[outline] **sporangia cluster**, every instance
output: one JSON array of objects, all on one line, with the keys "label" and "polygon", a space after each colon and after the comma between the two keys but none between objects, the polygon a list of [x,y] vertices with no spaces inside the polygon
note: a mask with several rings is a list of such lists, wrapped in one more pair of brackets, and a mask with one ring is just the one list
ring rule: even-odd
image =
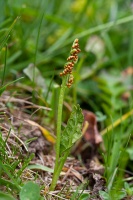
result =
[{"label": "sporangia cluster", "polygon": [[63,72],[60,73],[60,76],[64,76],[68,74],[70,74],[67,84],[66,84],[69,89],[73,83],[74,79],[73,74],[72,76],[72,71],[75,64],[77,63],[78,59],[78,53],[81,51],[79,47],[79,40],[77,39],[75,39],[73,43],[72,48],[70,54],[70,55],[67,59],[68,62],[65,64]]}]

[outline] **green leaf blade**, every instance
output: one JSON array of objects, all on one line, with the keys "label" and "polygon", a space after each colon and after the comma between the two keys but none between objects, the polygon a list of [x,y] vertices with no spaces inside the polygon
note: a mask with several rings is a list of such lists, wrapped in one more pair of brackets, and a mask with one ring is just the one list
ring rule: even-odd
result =
[{"label": "green leaf blade", "polygon": [[60,155],[65,151],[71,148],[74,143],[80,138],[82,134],[81,132],[83,121],[83,116],[82,111],[79,105],[75,105],[73,109],[69,119],[67,125],[64,130],[61,137],[60,154]]},{"label": "green leaf blade", "polygon": [[0,192],[0,200],[16,200],[13,198],[14,197],[1,191]]},{"label": "green leaf blade", "polygon": [[20,192],[20,200],[39,200],[40,196],[40,190],[39,185],[30,181],[26,183],[22,188]]}]

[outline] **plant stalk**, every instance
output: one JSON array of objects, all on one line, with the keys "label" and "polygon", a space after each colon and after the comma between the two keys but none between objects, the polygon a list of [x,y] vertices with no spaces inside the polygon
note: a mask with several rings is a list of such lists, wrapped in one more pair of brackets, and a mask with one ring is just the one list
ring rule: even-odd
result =
[{"label": "plant stalk", "polygon": [[54,190],[58,179],[61,171],[66,160],[70,152],[70,150],[66,151],[64,155],[62,155],[64,156],[60,158],[60,162],[59,162],[58,167],[55,171],[54,169],[54,173],[52,183],[50,187],[50,190],[53,191]]},{"label": "plant stalk", "polygon": [[63,104],[64,96],[66,87],[66,83],[67,77],[68,76],[63,77],[63,79],[60,92],[58,106],[57,122],[57,129],[56,144],[56,157],[54,171],[52,182],[50,188],[50,190],[54,190],[55,187],[58,179],[59,175],[57,172],[58,167],[59,169],[60,161],[60,145],[61,135],[61,131],[62,115]]}]

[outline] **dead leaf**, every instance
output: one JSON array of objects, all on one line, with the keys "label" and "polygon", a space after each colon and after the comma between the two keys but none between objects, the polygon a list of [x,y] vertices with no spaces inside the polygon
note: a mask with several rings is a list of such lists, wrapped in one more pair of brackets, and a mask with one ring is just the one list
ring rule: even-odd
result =
[{"label": "dead leaf", "polygon": [[122,70],[122,75],[125,76],[133,75],[133,66],[129,66],[128,68],[123,71]]},{"label": "dead leaf", "polygon": [[42,132],[46,139],[53,144],[55,144],[55,142],[56,140],[54,135],[53,135],[46,129],[37,123],[28,119],[25,120],[25,121],[34,126],[38,127]]},{"label": "dead leaf", "polygon": [[85,122],[86,120],[89,124],[88,129],[87,127],[86,133],[85,131],[83,138],[84,136],[85,141],[88,141],[93,144],[100,144],[102,142],[102,138],[99,132],[97,127],[97,123],[95,114],[89,111],[85,110],[83,110],[84,120]]},{"label": "dead leaf", "polygon": [[[102,142],[102,138],[99,132],[97,127],[97,123],[95,114],[87,110],[83,110],[84,120],[83,128],[82,131],[83,135],[82,137],[76,144],[72,151],[72,152],[76,157],[79,153],[85,162],[86,160],[91,158],[95,156],[97,149],[98,145]],[[90,125],[87,125],[88,124]]]},{"label": "dead leaf", "polygon": [[122,100],[126,101],[130,101],[129,100],[131,96],[131,93],[128,91],[127,91],[123,93],[122,96]]},{"label": "dead leaf", "polygon": [[74,176],[75,174],[75,178],[76,176],[82,183],[84,180],[84,178],[80,172],[74,169],[72,165],[68,168],[69,167],[63,167],[63,171],[67,172],[66,173],[65,176],[62,180],[62,184],[70,174],[71,172]]},{"label": "dead leaf", "polygon": [[77,171],[73,168],[71,171],[73,175],[74,174],[81,182],[84,182],[84,177]]}]

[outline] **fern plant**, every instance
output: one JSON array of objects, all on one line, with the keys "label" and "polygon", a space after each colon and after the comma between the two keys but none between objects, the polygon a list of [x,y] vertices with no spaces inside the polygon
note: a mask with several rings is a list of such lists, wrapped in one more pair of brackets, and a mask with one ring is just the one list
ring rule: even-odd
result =
[{"label": "fern plant", "polygon": [[67,59],[68,62],[65,64],[63,72],[59,73],[62,78],[62,83],[60,91],[58,106],[57,126],[57,130],[56,149],[56,157],[54,171],[53,177],[51,185],[50,190],[54,190],[61,171],[64,164],[70,152],[70,150],[72,146],[81,136],[81,131],[83,120],[83,116],[82,111],[79,105],[74,106],[71,114],[66,127],[65,128],[61,134],[61,130],[62,114],[64,96],[66,88],[70,88],[73,83],[74,79],[72,72],[74,65],[77,63],[78,59],[78,54],[80,51],[78,40],[79,39],[75,39],[74,44],[73,42],[72,48],[70,52],[70,56]]}]

